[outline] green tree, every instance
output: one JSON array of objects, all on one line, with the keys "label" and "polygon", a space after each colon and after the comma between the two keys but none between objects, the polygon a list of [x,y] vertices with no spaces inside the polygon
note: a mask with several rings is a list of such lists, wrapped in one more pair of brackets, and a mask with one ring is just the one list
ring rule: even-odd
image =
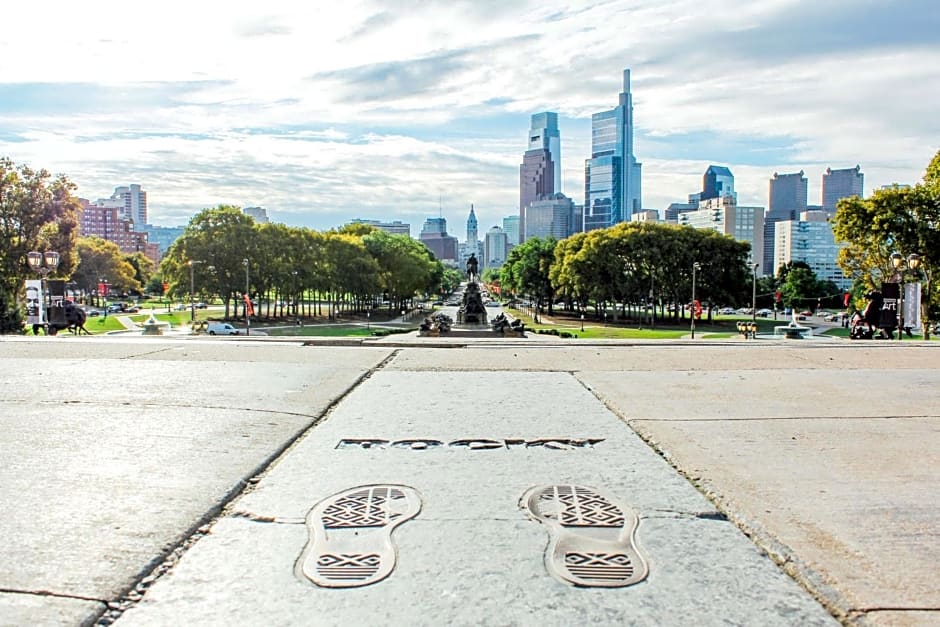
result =
[{"label": "green tree", "polygon": [[501,286],[517,294],[526,294],[535,299],[537,308],[541,308],[547,303],[551,312],[553,289],[548,273],[554,260],[554,251],[557,241],[553,238],[531,238],[511,250],[500,274]]},{"label": "green tree", "polygon": [[141,284],[138,278],[138,271],[128,258],[132,257],[123,254],[117,244],[98,237],[82,237],[77,240],[75,249],[79,263],[71,277],[77,288],[87,293],[97,289],[98,284],[104,282],[109,285],[109,293],[116,293],[140,290]]},{"label": "green tree", "polygon": [[0,273],[0,333],[22,330],[23,312],[21,305],[24,279],[37,277],[30,269],[26,260],[26,252],[55,250],[60,253],[60,264],[49,278],[68,278],[76,263],[73,250],[78,231],[80,203],[73,193],[75,187],[64,175],[54,178],[45,170],[34,170],[26,166],[17,166],[8,158],[0,158]]},{"label": "green tree", "polygon": [[216,292],[225,304],[225,316],[229,317],[232,304],[241,302],[241,295],[246,291],[246,276],[244,259],[248,259],[251,267],[260,266],[264,261],[257,256],[254,220],[243,214],[239,208],[227,205],[221,205],[216,208],[205,209],[191,219],[182,236],[174,242],[161,263],[161,271],[166,281],[171,284],[170,292],[178,298],[188,300],[191,276],[194,289],[201,294]]},{"label": "green tree", "polygon": [[383,291],[389,295],[390,306],[402,307],[419,291],[434,291],[435,261],[425,245],[404,235],[394,235],[381,231],[375,231],[363,237],[362,241],[377,263],[379,270],[378,275],[379,285]]},{"label": "green tree", "polygon": [[868,199],[853,198],[840,200],[833,221],[833,231],[837,240],[845,243],[845,248],[839,252],[838,262],[845,275],[867,290],[880,288],[882,283],[900,280],[891,263],[891,253],[898,253],[904,257],[914,254],[921,255],[922,291],[922,321],[925,332],[925,338],[929,338],[930,321],[935,319],[940,311],[940,293],[933,278],[940,264],[940,151],[927,166],[923,182],[909,189],[893,188],[878,190]]}]

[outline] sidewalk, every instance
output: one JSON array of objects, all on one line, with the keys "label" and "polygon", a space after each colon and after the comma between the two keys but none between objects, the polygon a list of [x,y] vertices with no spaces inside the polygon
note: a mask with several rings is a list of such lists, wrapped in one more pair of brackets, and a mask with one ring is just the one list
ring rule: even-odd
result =
[{"label": "sidewalk", "polygon": [[[403,335],[351,347],[268,341],[116,337],[0,340],[3,365],[0,452],[8,465],[0,502],[17,505],[0,522],[0,624],[79,624],[103,613],[103,624],[136,625],[470,624],[809,625],[825,624],[924,625],[940,622],[940,585],[935,577],[940,517],[935,495],[940,475],[940,347],[913,342],[898,344],[740,341],[596,342],[577,344],[545,337],[451,345]],[[521,497],[536,487],[574,485],[637,515],[636,546],[649,575],[630,587],[575,587],[560,579],[548,545],[554,528],[534,518]],[[361,486],[395,486],[418,499],[421,508],[388,534],[394,566],[382,580],[361,587],[323,588],[297,570],[304,565],[317,524],[314,507]],[[346,553],[385,555],[381,527],[361,528]],[[35,371],[56,386],[30,386]]]}]

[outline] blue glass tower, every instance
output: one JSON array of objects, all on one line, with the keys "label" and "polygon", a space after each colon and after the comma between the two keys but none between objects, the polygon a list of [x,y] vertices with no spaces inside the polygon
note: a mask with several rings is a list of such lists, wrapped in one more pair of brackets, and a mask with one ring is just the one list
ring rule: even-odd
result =
[{"label": "blue glass tower", "polygon": [[625,69],[623,76],[624,91],[619,95],[619,105],[611,110],[592,114],[592,157],[585,162],[585,188],[584,231],[608,227],[623,221],[629,221],[634,212],[641,211],[641,164],[637,162],[633,150],[633,114],[632,95],[630,91],[630,69]]},{"label": "blue glass tower", "polygon": [[736,194],[734,190],[734,178],[732,173],[727,167],[714,165],[710,165],[703,176],[703,189],[699,200],[705,200],[713,198],[718,198],[730,195],[736,198]]}]

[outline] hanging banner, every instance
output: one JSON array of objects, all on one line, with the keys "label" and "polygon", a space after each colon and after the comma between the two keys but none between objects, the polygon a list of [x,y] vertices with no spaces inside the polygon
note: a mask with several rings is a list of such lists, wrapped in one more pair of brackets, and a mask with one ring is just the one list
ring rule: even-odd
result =
[{"label": "hanging banner", "polygon": [[921,306],[921,284],[919,283],[909,283],[904,286],[903,313],[904,326],[913,329],[919,329],[922,327],[920,318]]},{"label": "hanging banner", "polygon": [[42,285],[42,281],[38,279],[31,279],[25,281],[27,324],[33,325],[38,324],[44,324],[44,315]]},{"label": "hanging banner", "polygon": [[880,320],[877,326],[883,329],[892,329],[897,327],[898,319],[898,300],[900,296],[899,283],[882,283],[881,291],[883,298]]}]

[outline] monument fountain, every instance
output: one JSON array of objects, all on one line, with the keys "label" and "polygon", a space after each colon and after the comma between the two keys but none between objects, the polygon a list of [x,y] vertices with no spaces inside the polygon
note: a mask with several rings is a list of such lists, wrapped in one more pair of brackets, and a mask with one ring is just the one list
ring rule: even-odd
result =
[{"label": "monument fountain", "polygon": [[781,335],[786,339],[804,339],[813,335],[811,328],[799,324],[797,320],[797,316],[795,308],[792,313],[792,321],[785,326],[774,326],[774,334],[775,338]]}]

